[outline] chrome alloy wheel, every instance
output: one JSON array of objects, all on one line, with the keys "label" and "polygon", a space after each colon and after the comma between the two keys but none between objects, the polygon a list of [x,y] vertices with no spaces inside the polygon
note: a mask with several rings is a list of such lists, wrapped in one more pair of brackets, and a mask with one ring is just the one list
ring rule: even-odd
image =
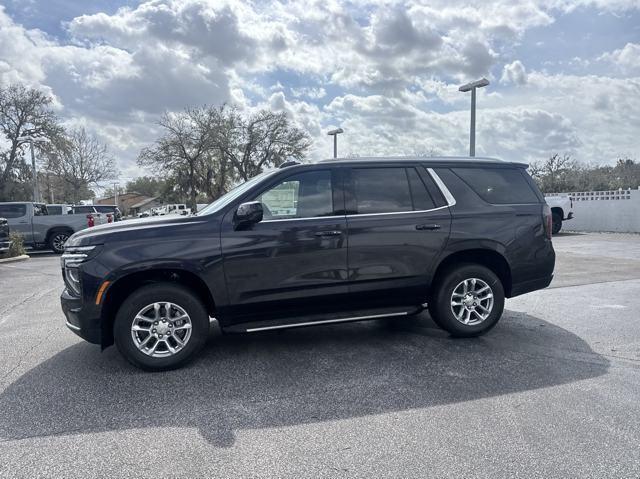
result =
[{"label": "chrome alloy wheel", "polygon": [[176,354],[184,348],[190,339],[192,330],[192,322],[186,311],[178,305],[170,302],[156,302],[146,306],[139,311],[132,322],[131,335],[136,347],[145,354],[152,357],[167,357]]},{"label": "chrome alloy wheel", "polygon": [[493,292],[490,286],[483,280],[476,278],[470,278],[462,281],[454,288],[451,298],[451,310],[457,320],[463,324],[471,326],[479,324],[486,320],[490,315],[494,305]]}]

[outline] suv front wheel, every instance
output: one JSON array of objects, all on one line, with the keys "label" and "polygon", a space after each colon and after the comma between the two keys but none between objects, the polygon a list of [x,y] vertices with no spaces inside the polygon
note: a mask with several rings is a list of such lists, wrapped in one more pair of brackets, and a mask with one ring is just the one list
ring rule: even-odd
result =
[{"label": "suv front wheel", "polygon": [[502,315],[505,299],[503,286],[500,280],[494,272],[484,266],[475,264],[463,264],[450,269],[436,287],[432,299],[429,303],[429,311],[434,322],[452,335],[458,337],[471,337],[480,335],[486,332],[496,325]]},{"label": "suv front wheel", "polygon": [[199,298],[182,286],[169,283],[155,283],[142,287],[134,292],[124,301],[117,314],[114,325],[114,337],[117,348],[129,362],[142,369],[156,371],[173,369],[181,366],[191,359],[205,345],[209,332],[209,318],[207,312]]}]

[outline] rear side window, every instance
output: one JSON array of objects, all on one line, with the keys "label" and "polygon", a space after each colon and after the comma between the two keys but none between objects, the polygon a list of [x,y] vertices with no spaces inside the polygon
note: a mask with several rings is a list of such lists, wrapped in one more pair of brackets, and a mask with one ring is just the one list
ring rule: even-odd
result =
[{"label": "rear side window", "polygon": [[413,205],[407,175],[404,168],[358,168],[352,170],[352,176],[357,212],[361,214],[383,213],[413,211]]},{"label": "rear side window", "polygon": [[484,200],[489,203],[496,204],[507,204],[538,203],[539,199],[519,169],[509,168],[452,168],[452,171],[468,185]]},{"label": "rear side window", "polygon": [[26,215],[26,205],[22,204],[6,204],[4,205],[0,205],[0,217],[9,219],[10,218],[18,218]]}]

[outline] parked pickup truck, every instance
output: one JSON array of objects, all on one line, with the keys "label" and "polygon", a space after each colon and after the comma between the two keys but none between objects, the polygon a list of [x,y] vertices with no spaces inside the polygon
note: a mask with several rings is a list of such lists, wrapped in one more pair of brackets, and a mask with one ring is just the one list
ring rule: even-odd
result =
[{"label": "parked pickup truck", "polygon": [[10,246],[9,233],[9,229],[8,220],[4,218],[0,217],[0,256],[8,251]]},{"label": "parked pickup truck", "polygon": [[20,233],[24,239],[25,246],[38,247],[47,247],[59,254],[63,253],[65,241],[74,233],[88,227],[88,216],[67,214],[57,215],[49,215],[46,205],[41,203],[25,202],[6,202],[0,204],[0,217],[6,218],[12,231]]},{"label": "parked pickup truck", "polygon": [[552,234],[558,234],[562,227],[562,223],[573,218],[574,214],[572,210],[573,206],[573,199],[568,195],[556,195],[552,196],[546,196],[545,200],[551,209],[552,213]]}]

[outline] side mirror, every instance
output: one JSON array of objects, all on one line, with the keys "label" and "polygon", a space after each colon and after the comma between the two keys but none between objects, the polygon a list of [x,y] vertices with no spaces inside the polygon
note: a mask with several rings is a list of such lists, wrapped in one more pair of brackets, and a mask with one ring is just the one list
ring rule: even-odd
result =
[{"label": "side mirror", "polygon": [[263,220],[263,207],[261,202],[255,201],[240,204],[234,216],[234,221],[237,228],[254,224]]}]

